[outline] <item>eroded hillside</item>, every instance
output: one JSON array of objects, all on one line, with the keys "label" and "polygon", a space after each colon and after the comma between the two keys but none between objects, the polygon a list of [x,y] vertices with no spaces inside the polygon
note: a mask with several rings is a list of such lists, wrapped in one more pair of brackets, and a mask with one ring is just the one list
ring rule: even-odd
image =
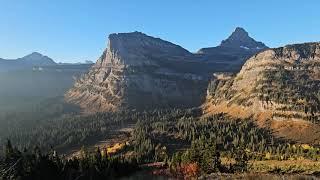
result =
[{"label": "eroded hillside", "polygon": [[258,121],[261,126],[267,126],[274,130],[274,132],[280,136],[299,141],[314,143],[319,142],[320,138],[319,128],[320,112],[320,50],[320,43],[306,43],[304,44],[289,45],[279,48],[266,50],[252,57],[247,61],[238,74],[234,75],[215,76],[209,85],[207,93],[208,93],[207,102],[204,108],[207,113],[226,112],[234,116],[243,117],[254,116]]}]

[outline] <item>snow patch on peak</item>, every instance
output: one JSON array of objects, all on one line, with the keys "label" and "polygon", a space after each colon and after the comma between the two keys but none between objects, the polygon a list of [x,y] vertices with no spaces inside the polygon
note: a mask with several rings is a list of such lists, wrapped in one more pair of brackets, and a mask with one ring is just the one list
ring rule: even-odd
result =
[{"label": "snow patch on peak", "polygon": [[245,46],[241,46],[239,47],[247,50],[250,50],[250,48]]}]

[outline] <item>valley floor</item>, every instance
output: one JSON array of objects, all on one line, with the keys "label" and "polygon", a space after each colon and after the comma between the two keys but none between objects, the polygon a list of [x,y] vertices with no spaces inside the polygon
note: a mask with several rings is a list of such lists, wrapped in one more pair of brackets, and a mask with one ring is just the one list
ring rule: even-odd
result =
[{"label": "valley floor", "polygon": [[114,148],[117,146],[121,146],[122,144],[126,144],[126,142],[128,142],[130,138],[130,134],[132,133],[134,127],[134,123],[126,123],[119,127],[117,127],[109,132],[108,133],[108,138],[98,140],[94,138],[90,139],[88,143],[85,144],[85,146],[80,144],[72,147],[73,148],[68,148],[62,153],[65,154],[68,159],[70,159],[74,157],[79,157],[83,146],[84,147],[85,147],[87,151],[92,152],[94,152],[98,146],[101,150],[108,149],[112,151],[110,148]]},{"label": "valley floor", "polygon": [[[64,168],[69,168],[70,172],[76,172],[72,177],[82,176],[89,177],[93,176],[110,177],[123,177],[123,179],[173,179],[182,178],[193,179],[197,178],[208,179],[316,179],[320,173],[320,147],[304,144],[290,144],[291,142],[276,138],[269,130],[258,127],[251,119],[240,120],[232,118],[222,113],[206,117],[202,116],[198,109],[189,110],[168,110],[137,113],[128,112],[99,114],[87,116],[62,119],[62,124],[53,128],[61,134],[63,128],[67,130],[65,134],[71,137],[75,136],[74,141],[79,144],[67,144],[63,147],[54,149],[60,154],[64,154],[60,160],[55,159],[55,155],[50,151],[41,155],[31,149],[24,152],[16,152],[9,143],[6,147],[11,151],[5,151],[12,161],[3,161],[3,170],[9,169],[22,158],[25,163],[33,162],[42,163],[38,156],[53,164],[57,164],[58,170],[53,171],[53,174],[60,173],[64,175],[71,175]],[[13,172],[23,172],[27,176],[35,175],[17,167]],[[40,172],[39,167],[32,165],[34,172]],[[55,134],[46,137],[56,138]],[[7,177],[12,174],[6,174],[2,177]],[[46,130],[39,134],[46,134]],[[47,122],[52,124],[57,121]],[[83,135],[84,140],[78,135]]]}]

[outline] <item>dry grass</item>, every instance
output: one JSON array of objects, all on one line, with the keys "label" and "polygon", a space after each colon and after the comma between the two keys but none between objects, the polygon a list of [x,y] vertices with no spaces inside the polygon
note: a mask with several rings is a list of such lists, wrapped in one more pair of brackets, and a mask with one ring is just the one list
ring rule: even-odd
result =
[{"label": "dry grass", "polygon": [[209,99],[202,107],[205,116],[209,116],[215,114],[221,113],[225,113],[231,116],[231,117],[243,119],[251,117],[256,120],[257,125],[262,128],[268,128],[273,132],[276,137],[284,138],[290,140],[295,141],[299,143],[316,144],[320,143],[320,125],[311,123],[307,121],[302,120],[296,121],[298,120],[272,120],[272,110],[263,110],[252,107],[247,107],[236,105],[229,105],[225,102],[215,105]]},{"label": "dry grass", "polygon": [[319,161],[305,160],[287,160],[283,161],[271,160],[266,160],[262,161],[252,161],[250,162],[251,166],[250,168],[250,172],[268,173],[272,172],[273,173],[278,173],[282,174],[286,173],[287,174],[311,174],[318,173],[320,170],[320,163]]},{"label": "dry grass", "polygon": [[319,143],[320,141],[320,133],[319,131],[320,127],[319,125],[304,121],[298,121],[287,120],[283,121],[272,121],[271,124],[271,128],[274,132],[275,136],[282,137],[296,141],[300,143],[315,144]]},{"label": "dry grass", "polygon": [[252,116],[252,113],[247,109],[243,107],[237,106],[239,105],[234,105],[228,106],[227,103],[222,103],[218,105],[214,105],[210,102],[208,102],[204,105],[203,106],[204,116],[209,116],[213,114],[224,113],[226,113],[232,117],[244,119],[249,117]]},{"label": "dry grass", "polygon": [[[255,161],[253,160],[249,161],[249,172],[252,173],[265,173],[286,174],[301,174],[308,175],[315,174],[319,172],[320,172],[320,161],[316,161],[305,159],[302,159],[298,160],[285,160],[281,161],[277,160],[269,160]],[[231,164],[235,164],[235,160],[232,158],[227,158],[223,157],[222,159],[221,157],[221,163],[227,167]]]}]

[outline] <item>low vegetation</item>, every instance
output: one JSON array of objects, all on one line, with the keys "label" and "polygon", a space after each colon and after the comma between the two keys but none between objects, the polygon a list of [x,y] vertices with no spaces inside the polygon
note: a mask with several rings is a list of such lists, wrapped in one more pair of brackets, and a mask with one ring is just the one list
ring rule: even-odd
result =
[{"label": "low vegetation", "polygon": [[[262,85],[257,90],[260,95],[259,97],[261,101],[268,105],[272,105],[274,103],[283,105],[277,108],[278,113],[274,114],[275,117],[284,117],[284,116],[288,118],[293,117],[310,121],[316,123],[320,121],[319,117],[320,105],[319,93],[320,85],[320,81],[315,77],[316,73],[301,65],[302,66],[293,67],[289,70],[281,67],[278,71],[270,70],[263,73],[265,78],[258,83]],[[301,114],[295,114],[287,115],[282,112],[289,111],[301,112]]]}]

